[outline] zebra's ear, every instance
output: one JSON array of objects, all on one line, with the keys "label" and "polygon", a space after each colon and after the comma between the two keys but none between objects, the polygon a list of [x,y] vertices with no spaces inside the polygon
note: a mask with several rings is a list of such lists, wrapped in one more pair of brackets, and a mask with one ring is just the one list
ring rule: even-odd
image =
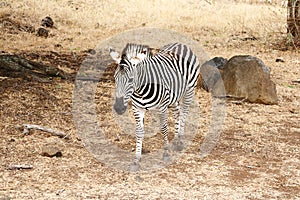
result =
[{"label": "zebra's ear", "polygon": [[138,53],[136,57],[132,58],[130,61],[133,65],[137,65],[139,63],[147,57],[146,52],[141,52],[143,53]]},{"label": "zebra's ear", "polygon": [[114,49],[110,48],[109,49],[109,50],[111,58],[119,64],[121,60],[121,58],[118,52],[117,53]]},{"label": "zebra's ear", "polygon": [[146,51],[141,52],[143,53],[138,53],[137,56],[137,58],[141,61],[145,59],[147,57],[146,52]]}]

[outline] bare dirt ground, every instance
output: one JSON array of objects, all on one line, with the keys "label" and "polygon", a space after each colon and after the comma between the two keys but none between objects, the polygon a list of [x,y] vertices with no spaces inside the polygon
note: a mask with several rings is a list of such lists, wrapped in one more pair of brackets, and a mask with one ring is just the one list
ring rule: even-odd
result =
[{"label": "bare dirt ground", "polygon": [[[202,89],[197,88],[197,97],[200,108],[199,130],[195,134],[193,142],[182,156],[165,168],[146,173],[131,173],[113,168],[99,161],[85,148],[84,143],[77,134],[72,112],[72,102],[74,86],[74,79],[65,80],[58,78],[50,78],[43,82],[26,78],[0,77],[0,200],[9,199],[300,199],[300,84],[292,81],[300,80],[300,51],[286,48],[284,40],[285,10],[276,5],[234,3],[229,0],[225,5],[218,1],[210,3],[199,1],[181,2],[171,6],[167,3],[158,1],[138,3],[133,1],[126,4],[119,2],[110,3],[89,1],[85,2],[77,1],[40,3],[28,0],[23,2],[15,1],[0,1],[0,45],[1,54],[14,54],[64,70],[70,74],[76,74],[87,54],[87,50],[95,47],[95,42],[128,29],[145,26],[170,29],[183,33],[199,42],[211,56],[222,56],[228,58],[238,54],[248,54],[259,57],[271,70],[271,79],[276,83],[279,105],[264,105],[226,100],[227,115],[219,141],[210,155],[201,159],[199,155],[199,147],[205,137],[210,123],[211,105],[211,96]],[[135,145],[134,138],[119,130],[112,114],[112,97],[113,81],[106,80],[98,83],[95,97],[97,116],[103,125],[102,129],[108,135],[108,139],[120,147],[131,152]],[[48,14],[54,18],[56,28],[50,30],[50,38],[40,38],[26,29],[25,25],[39,26],[40,20]],[[32,130],[29,135],[24,135],[18,127],[23,124],[37,124],[65,132],[70,136],[69,140],[53,136],[42,131]],[[162,143],[161,136],[153,134],[144,141],[145,153],[154,152]],[[50,145],[60,148],[62,157],[47,157],[40,154],[44,145]],[[9,170],[8,166],[22,164],[32,165],[33,169],[21,170]],[[131,13],[126,11],[123,6],[129,6]],[[275,62],[279,57],[285,62]],[[253,14],[253,10],[264,11]],[[153,7],[150,12],[148,3]]]}]

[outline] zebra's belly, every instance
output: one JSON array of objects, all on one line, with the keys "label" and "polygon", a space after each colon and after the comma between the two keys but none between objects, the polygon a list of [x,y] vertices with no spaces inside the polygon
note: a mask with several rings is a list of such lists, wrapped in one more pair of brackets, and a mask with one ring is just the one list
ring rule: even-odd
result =
[{"label": "zebra's belly", "polygon": [[132,104],[139,108],[147,110],[160,109],[158,108],[162,107],[162,101],[163,99],[158,96],[160,95],[150,97],[148,96],[141,96],[138,94],[134,93],[132,96],[131,101],[132,99]]},{"label": "zebra's belly", "polygon": [[182,94],[178,94],[177,95],[175,91],[171,91],[168,89],[164,88],[159,90],[154,93],[149,92],[146,94],[142,94],[135,92],[133,94],[131,98],[133,105],[141,109],[150,110],[164,108],[168,107],[180,101],[182,97]]},{"label": "zebra's belly", "polygon": [[149,103],[143,99],[137,99],[139,100],[132,98],[132,103],[135,107],[146,110],[152,110],[159,109],[161,107],[160,104],[152,103],[153,104]]}]

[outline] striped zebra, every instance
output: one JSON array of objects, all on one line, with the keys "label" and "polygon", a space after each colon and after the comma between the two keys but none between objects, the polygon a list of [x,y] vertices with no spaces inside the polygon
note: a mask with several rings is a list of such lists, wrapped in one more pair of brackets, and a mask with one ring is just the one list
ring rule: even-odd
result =
[{"label": "striped zebra", "polygon": [[188,114],[189,107],[192,101],[194,95],[194,91],[200,70],[199,62],[194,53],[186,45],[178,43],[173,43],[165,46],[155,53],[151,53],[151,49],[147,46],[136,45],[132,44],[127,45],[123,51],[121,56],[114,50],[110,49],[110,55],[118,64],[114,74],[116,85],[116,100],[114,105],[114,109],[118,114],[122,114],[126,111],[130,98],[132,102],[132,108],[136,122],[136,157],[134,161],[132,170],[137,170],[141,159],[142,145],[144,134],[144,116],[146,110],[158,109],[160,118],[160,129],[163,135],[165,145],[163,157],[164,161],[169,161],[169,146],[167,121],[168,117],[168,108],[172,109],[175,121],[175,132],[173,146],[174,150],[181,151],[184,147],[182,140],[186,118]]}]

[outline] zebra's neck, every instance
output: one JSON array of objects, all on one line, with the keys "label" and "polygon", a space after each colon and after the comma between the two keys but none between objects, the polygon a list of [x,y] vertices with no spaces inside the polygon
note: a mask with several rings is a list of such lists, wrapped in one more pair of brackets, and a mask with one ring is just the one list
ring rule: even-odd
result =
[{"label": "zebra's neck", "polygon": [[[138,92],[139,89],[147,84],[156,85],[164,85],[163,83],[166,78],[162,72],[163,71],[172,71],[174,70],[172,62],[172,59],[169,58],[161,54],[158,54],[153,57],[149,58],[147,58],[139,63],[136,67],[136,71],[134,76],[135,84],[135,92]],[[171,73],[175,73],[173,72],[168,72]]]},{"label": "zebra's neck", "polygon": [[144,63],[144,61],[143,61],[137,65],[135,70],[134,77],[134,90],[136,93],[141,86],[142,86],[143,82],[143,80],[146,80],[147,72],[147,67]]}]

